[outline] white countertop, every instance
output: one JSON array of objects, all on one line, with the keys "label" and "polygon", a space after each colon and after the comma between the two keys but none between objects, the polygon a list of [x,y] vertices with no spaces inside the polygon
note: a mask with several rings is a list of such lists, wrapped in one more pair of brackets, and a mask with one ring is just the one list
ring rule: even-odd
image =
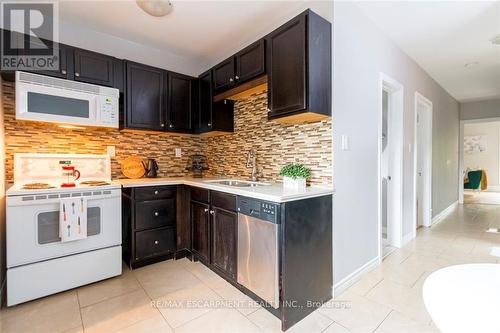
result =
[{"label": "white countertop", "polygon": [[[182,177],[171,177],[167,178],[151,178],[129,179],[118,179],[113,181],[114,184],[121,184],[124,188],[150,186],[175,185],[186,185],[224,192],[279,203],[334,194],[333,187],[327,186],[308,186],[305,191],[295,191],[285,190],[281,183],[272,183],[264,182],[271,185],[266,185],[254,187],[237,187],[218,184],[210,182],[218,178],[204,178]],[[236,179],[234,178],[220,178],[220,180],[229,179]]]}]

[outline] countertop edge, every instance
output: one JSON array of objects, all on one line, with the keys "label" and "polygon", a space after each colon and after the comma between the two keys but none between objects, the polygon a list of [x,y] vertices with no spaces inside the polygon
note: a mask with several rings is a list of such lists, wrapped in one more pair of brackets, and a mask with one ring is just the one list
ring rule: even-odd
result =
[{"label": "countertop edge", "polygon": [[211,183],[205,183],[201,181],[196,181],[189,179],[184,179],[180,178],[174,179],[146,179],[142,178],[136,182],[133,181],[135,180],[123,179],[114,180],[113,183],[121,185],[124,188],[128,188],[154,186],[181,185],[186,185],[196,187],[238,195],[274,202],[281,203],[318,197],[328,195],[333,195],[335,191],[331,188],[318,186],[311,187],[315,190],[312,192],[302,192],[292,193],[285,195],[276,195],[265,193],[261,193],[238,188],[234,188],[222,185],[219,185]]}]

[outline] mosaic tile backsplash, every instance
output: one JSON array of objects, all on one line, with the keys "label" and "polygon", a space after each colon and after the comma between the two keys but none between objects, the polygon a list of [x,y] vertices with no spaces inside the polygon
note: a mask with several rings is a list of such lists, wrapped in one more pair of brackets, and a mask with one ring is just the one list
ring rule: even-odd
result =
[{"label": "mosaic tile backsplash", "polygon": [[[250,177],[252,168],[246,168],[246,153],[253,148],[257,153],[257,163],[262,174],[261,180],[280,181],[279,170],[282,165],[291,162],[301,162],[312,169],[311,184],[332,184],[332,128],[330,120],[310,124],[288,125],[267,121],[267,93],[253,95],[246,99],[235,103],[235,133],[216,137],[141,131],[123,131],[108,129],[90,129],[80,130],[59,128],[56,124],[20,121],[15,120],[15,91],[13,82],[2,82],[3,94],[6,154],[6,182],[13,182],[13,154],[26,152],[53,153],[105,154],[108,146],[116,146],[116,158],[112,158],[112,177],[122,179],[120,161],[133,154],[144,158],[155,158],[159,166],[158,177],[172,177],[190,175],[186,168],[190,155],[202,153],[207,155],[210,169],[207,174],[240,177]],[[182,157],[175,158],[175,148],[182,148]]]}]

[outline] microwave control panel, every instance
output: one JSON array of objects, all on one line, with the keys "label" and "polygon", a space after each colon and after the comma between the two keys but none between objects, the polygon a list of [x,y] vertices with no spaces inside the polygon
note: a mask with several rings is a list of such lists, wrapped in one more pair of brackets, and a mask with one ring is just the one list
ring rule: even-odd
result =
[{"label": "microwave control panel", "polygon": [[115,125],[118,127],[119,117],[118,99],[113,97],[108,96],[104,96],[100,95],[100,122],[104,124]]}]

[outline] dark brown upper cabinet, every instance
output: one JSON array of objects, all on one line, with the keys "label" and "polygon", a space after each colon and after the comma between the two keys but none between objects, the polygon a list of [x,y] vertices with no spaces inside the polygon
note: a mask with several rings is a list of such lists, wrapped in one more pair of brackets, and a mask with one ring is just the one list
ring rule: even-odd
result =
[{"label": "dark brown upper cabinet", "polygon": [[[69,46],[47,40],[35,38],[29,35],[24,35],[16,32],[7,34],[11,42],[18,47],[18,56],[28,56],[32,54],[32,50],[36,50],[38,56],[40,49],[47,49],[47,55],[49,56],[55,54],[59,66],[58,69],[52,70],[31,70],[35,74],[45,75],[65,79],[71,79],[73,74],[73,48]],[[23,47],[20,47],[20,43],[24,43]],[[14,79],[13,75],[11,79]]]},{"label": "dark brown upper cabinet", "polygon": [[265,74],[265,43],[264,38],[252,44],[236,54],[235,57],[236,71],[235,80],[236,84],[242,83],[252,79],[258,76]]},{"label": "dark brown upper cabinet", "polygon": [[193,78],[182,74],[169,72],[168,75],[168,100],[167,111],[168,125],[167,130],[171,131],[190,132],[192,128],[191,110],[192,106],[192,92]]},{"label": "dark brown upper cabinet", "polygon": [[230,58],[217,65],[213,69],[213,79],[214,89],[216,94],[220,92],[224,91],[234,86],[235,82],[235,61],[234,57],[230,57]]},{"label": "dark brown upper cabinet", "polygon": [[126,61],[126,68],[126,114],[124,127],[134,129],[165,130],[165,98],[166,94],[165,83],[165,71],[160,69],[128,61]]},{"label": "dark brown upper cabinet", "polygon": [[259,40],[217,65],[212,69],[213,75],[213,82],[214,94],[217,95],[240,84],[251,80],[261,75],[265,74],[265,40]]},{"label": "dark brown upper cabinet", "polygon": [[211,130],[212,126],[213,95],[212,82],[212,71],[207,71],[199,76],[198,82],[199,90],[198,89],[199,97],[199,111],[197,119],[197,123],[195,129],[196,133],[201,133],[206,132]]},{"label": "dark brown upper cabinet", "polygon": [[113,64],[114,58],[103,54],[81,49],[74,49],[74,80],[94,84],[108,86],[114,86]]},{"label": "dark brown upper cabinet", "polygon": [[323,119],[331,115],[331,64],[332,60],[331,45],[331,24],[310,10],[306,11],[288,22],[268,35],[267,40],[268,72],[268,119],[281,119],[283,122],[310,121]]},{"label": "dark brown upper cabinet", "polygon": [[198,101],[199,101],[197,117],[192,117],[196,119],[195,129],[195,133],[205,133],[210,132],[214,134],[221,132],[234,132],[234,101],[225,99],[213,103],[212,74],[211,70],[199,75],[198,82]]}]

